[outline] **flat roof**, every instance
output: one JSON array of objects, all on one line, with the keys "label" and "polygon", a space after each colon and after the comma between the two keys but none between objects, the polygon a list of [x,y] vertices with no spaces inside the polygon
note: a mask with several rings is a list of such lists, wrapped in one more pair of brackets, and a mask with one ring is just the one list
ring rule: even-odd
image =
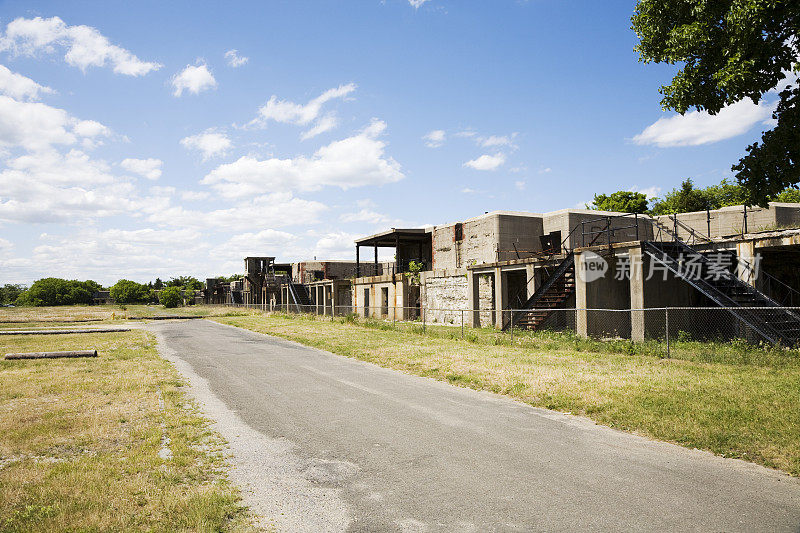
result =
[{"label": "flat roof", "polygon": [[431,238],[429,229],[423,228],[392,228],[392,229],[363,238],[355,240],[356,246],[365,246],[394,247],[398,240],[402,242],[425,242]]}]

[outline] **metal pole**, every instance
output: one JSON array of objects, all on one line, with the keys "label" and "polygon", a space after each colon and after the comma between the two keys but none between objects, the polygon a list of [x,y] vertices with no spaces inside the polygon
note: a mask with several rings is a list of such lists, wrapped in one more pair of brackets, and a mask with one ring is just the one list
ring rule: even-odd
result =
[{"label": "metal pole", "polygon": [[744,226],[743,228],[744,234],[748,233],[748,229],[747,212],[747,205],[744,205]]},{"label": "metal pole", "polygon": [[513,318],[513,311],[510,310],[511,319],[510,326],[511,343],[513,344],[514,337]]},{"label": "metal pole", "polygon": [[639,230],[638,213],[635,213],[635,217],[636,233],[636,241],[639,241]]},{"label": "metal pole", "polygon": [[426,330],[426,311],[425,313],[426,308],[423,306],[421,306],[421,310],[423,318],[423,334],[425,334]]},{"label": "metal pole", "polygon": [[708,238],[711,239],[711,223],[710,208],[707,208],[707,226]]},{"label": "metal pole", "polygon": [[464,312],[465,311],[461,310],[461,335],[462,341],[464,338]]},{"label": "metal pole", "polygon": [[665,330],[666,342],[667,354],[667,358],[670,358],[670,347],[669,324],[669,308],[665,308]]}]

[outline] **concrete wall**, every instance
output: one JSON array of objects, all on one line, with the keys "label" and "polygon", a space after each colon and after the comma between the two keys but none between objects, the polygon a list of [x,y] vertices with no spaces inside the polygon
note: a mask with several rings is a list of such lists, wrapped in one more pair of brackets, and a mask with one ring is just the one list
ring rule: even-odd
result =
[{"label": "concrete wall", "polygon": [[[709,236],[709,214],[710,216],[710,237],[716,239],[737,235],[742,233],[744,229],[744,205],[724,207],[718,210],[683,213],[676,215],[679,221],[704,236]],[[800,227],[800,204],[780,203],[769,203],[769,208],[753,207],[747,207],[747,229],[749,233],[788,227]],[[667,214],[655,218],[662,224],[673,229],[673,222]],[[679,237],[683,239],[690,239],[690,231],[679,227],[678,232]]]},{"label": "concrete wall", "polygon": [[[392,320],[408,320],[415,319],[417,314],[413,308],[417,305],[419,299],[420,287],[411,285],[408,278],[400,273],[395,275],[372,276],[357,278],[352,281],[352,296],[353,312],[363,317],[382,318]],[[385,293],[387,297],[386,303],[382,298]],[[369,301],[366,305],[365,293]]]},{"label": "concrete wall", "polygon": [[[562,240],[570,236],[566,244],[570,248],[588,246],[595,238],[594,245],[608,244],[607,234],[603,231],[606,226],[606,217],[615,217],[610,226],[612,231],[611,242],[623,242],[652,239],[653,231],[653,223],[648,215],[640,215],[636,217],[630,215],[620,218],[623,213],[591,210],[566,209],[543,214],[543,230],[545,234],[555,231],[561,231]],[[638,222],[638,240],[636,227]],[[585,231],[587,235],[583,235]]]},{"label": "concrete wall", "polygon": [[[356,266],[355,261],[318,261],[305,261],[292,264],[292,279],[297,283],[307,284],[320,279],[347,279],[355,276]],[[383,272],[382,264],[379,262],[379,274]]]},{"label": "concrete wall", "polygon": [[542,222],[541,215],[531,213],[493,212],[466,220],[462,223],[462,241],[455,241],[455,223],[434,227],[432,231],[433,270],[463,268],[467,266],[514,259],[518,257],[528,257],[541,250],[539,237],[542,233]]},{"label": "concrete wall", "polygon": [[[465,269],[458,270],[439,270],[426,272],[421,275],[421,301],[428,311],[427,321],[442,323],[461,324],[462,315],[461,311],[469,308],[468,287],[468,282]],[[469,317],[464,313],[464,320],[466,324]]]}]

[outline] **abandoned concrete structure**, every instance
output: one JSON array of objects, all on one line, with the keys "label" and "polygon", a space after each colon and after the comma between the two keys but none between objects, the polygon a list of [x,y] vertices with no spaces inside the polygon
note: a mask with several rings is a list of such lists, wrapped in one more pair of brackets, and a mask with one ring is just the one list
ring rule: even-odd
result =
[{"label": "abandoned concrete structure", "polygon": [[[497,211],[454,223],[424,228],[395,228],[356,240],[356,261],[310,261],[276,264],[274,257],[246,257],[244,278],[227,284],[210,278],[203,296],[206,303],[235,303],[335,315],[353,312],[365,317],[461,324],[501,328],[568,329],[585,336],[611,336],[640,340],[662,336],[665,322],[646,310],[680,307],[725,307],[738,325],[771,342],[794,343],[800,340],[800,315],[775,309],[800,303],[800,204],[771,203],[767,209],[736,206],[710,211],[656,217],[581,209],[567,209],[543,214]],[[394,249],[394,262],[380,262],[378,251],[382,248]],[[749,307],[773,309],[772,317],[749,311]],[[691,267],[704,275],[693,281],[685,273]],[[713,263],[723,259],[724,269]],[[361,251],[371,249],[366,260]]]},{"label": "abandoned concrete structure", "polygon": [[[470,326],[572,329],[581,335],[626,337],[639,340],[658,337],[661,320],[648,320],[649,313],[630,310],[687,306],[756,307],[800,304],[800,276],[796,267],[800,254],[800,221],[800,204],[772,204],[767,208],[729,207],[713,211],[656,217],[589,210],[569,209],[543,214],[507,212],[494,212],[456,223],[422,229],[396,229],[355,241],[358,249],[363,246],[393,246],[397,251],[397,270],[390,274],[360,276],[353,280],[353,310],[363,316],[404,319],[415,318],[415,309],[425,308],[428,322],[460,323],[463,315]],[[778,317],[779,326],[744,310],[735,317],[763,337],[773,340],[800,340],[800,316]],[[709,257],[726,258],[727,271],[717,273],[717,280],[688,281],[683,271],[692,262],[704,273],[712,271]],[[608,274],[598,277],[583,275],[599,258]],[[419,274],[409,272],[408,261],[418,258]],[[653,271],[661,271],[661,277],[653,277]]]}]

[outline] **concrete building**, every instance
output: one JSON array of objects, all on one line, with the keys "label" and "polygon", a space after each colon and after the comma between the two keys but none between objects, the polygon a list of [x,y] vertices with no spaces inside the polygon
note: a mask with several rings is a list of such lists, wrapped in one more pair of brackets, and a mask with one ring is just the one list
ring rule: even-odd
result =
[{"label": "concrete building", "polygon": [[[378,247],[394,247],[397,260],[395,272],[378,275],[358,275],[353,281],[353,310],[363,316],[409,319],[419,316],[406,310],[426,309],[426,321],[448,324],[464,321],[471,326],[519,327],[571,329],[582,335],[645,339],[663,335],[663,317],[637,310],[681,306],[772,306],[792,302],[800,306],[800,246],[800,215],[799,204],[772,204],[767,208],[731,207],[713,211],[656,217],[570,208],[545,214],[497,211],[455,223],[427,228],[394,229],[356,241],[358,271],[363,269],[359,249],[372,246],[376,263]],[[721,282],[689,283],[681,272],[685,263],[695,261],[708,271],[709,256],[728,257],[728,271]],[[735,319],[773,338],[791,334],[743,312]],[[596,278],[583,274],[600,260],[609,274]],[[412,259],[422,267],[418,282],[407,270]],[[513,315],[511,309],[530,309]],[[650,275],[654,270],[662,274],[658,279]]]}]

